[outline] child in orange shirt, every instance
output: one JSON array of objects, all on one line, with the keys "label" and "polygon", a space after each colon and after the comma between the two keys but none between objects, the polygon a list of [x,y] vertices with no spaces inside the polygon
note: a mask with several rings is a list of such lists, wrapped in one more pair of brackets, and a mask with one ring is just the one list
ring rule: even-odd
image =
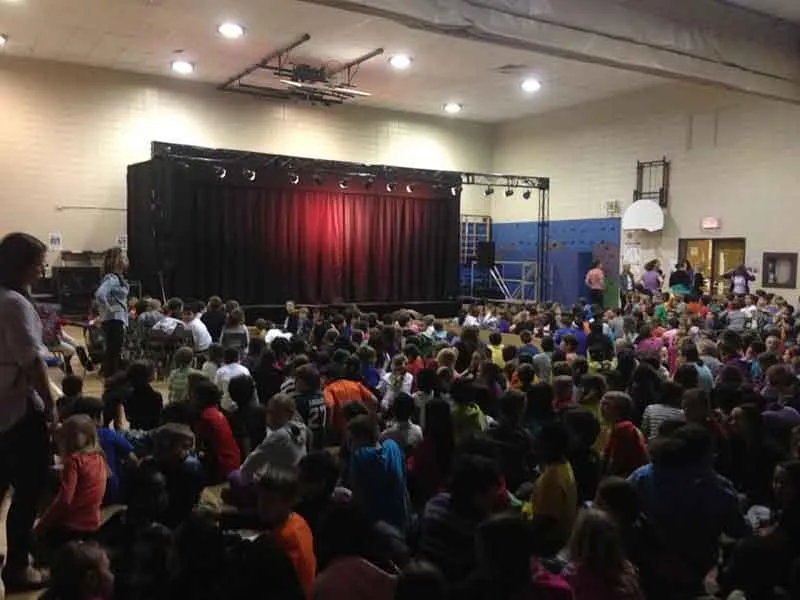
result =
[{"label": "child in orange shirt", "polygon": [[98,442],[95,422],[86,415],[76,415],[67,419],[58,433],[57,438],[63,469],[60,486],[56,496],[35,527],[35,532],[49,550],[54,550],[70,541],[85,539],[98,530],[101,523],[101,506],[110,472]]},{"label": "child in orange shirt", "polygon": [[299,490],[297,472],[273,469],[267,472],[259,481],[259,503],[258,510],[260,518],[272,532],[278,545],[287,553],[295,568],[298,578],[307,598],[312,598],[316,569],[316,560],[312,533],[307,523],[293,508],[297,501]]}]

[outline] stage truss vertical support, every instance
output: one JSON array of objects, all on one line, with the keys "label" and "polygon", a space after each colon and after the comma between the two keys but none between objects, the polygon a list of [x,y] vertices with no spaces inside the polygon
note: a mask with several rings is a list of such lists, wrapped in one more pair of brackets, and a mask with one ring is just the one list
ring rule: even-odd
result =
[{"label": "stage truss vertical support", "polygon": [[550,219],[549,196],[549,180],[548,185],[538,190],[538,224],[537,257],[536,272],[537,283],[535,297],[538,302],[543,302],[548,301],[551,292],[549,263],[550,241]]}]

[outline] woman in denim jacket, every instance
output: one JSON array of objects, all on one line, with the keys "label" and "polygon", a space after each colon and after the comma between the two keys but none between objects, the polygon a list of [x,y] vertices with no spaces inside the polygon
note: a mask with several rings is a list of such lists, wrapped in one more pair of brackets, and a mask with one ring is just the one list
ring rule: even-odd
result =
[{"label": "woman in denim jacket", "polygon": [[96,292],[95,296],[99,306],[99,310],[106,342],[105,356],[103,370],[105,377],[109,378],[116,373],[120,365],[125,329],[128,323],[128,302],[129,286],[123,275],[127,267],[127,260],[121,248],[116,247],[110,249],[105,253],[104,262],[104,276]]}]

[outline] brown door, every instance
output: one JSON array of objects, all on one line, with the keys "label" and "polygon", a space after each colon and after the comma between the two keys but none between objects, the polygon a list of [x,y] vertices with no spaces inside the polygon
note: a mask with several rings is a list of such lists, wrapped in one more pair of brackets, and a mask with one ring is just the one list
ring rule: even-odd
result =
[{"label": "brown door", "polygon": [[746,249],[746,242],[744,238],[732,238],[728,239],[713,240],[714,268],[714,292],[718,294],[724,294],[728,292],[730,286],[729,281],[721,277],[726,273],[745,263]]},{"label": "brown door", "polygon": [[742,238],[730,238],[704,239],[679,239],[678,260],[688,260],[696,272],[702,273],[705,279],[705,291],[714,294],[726,294],[730,283],[722,276],[745,262],[746,250],[746,240]]},{"label": "brown door", "polygon": [[708,239],[681,239],[679,242],[678,261],[688,260],[693,270],[702,274],[705,280],[704,289],[708,291],[712,272],[712,261],[713,257],[712,240]]}]

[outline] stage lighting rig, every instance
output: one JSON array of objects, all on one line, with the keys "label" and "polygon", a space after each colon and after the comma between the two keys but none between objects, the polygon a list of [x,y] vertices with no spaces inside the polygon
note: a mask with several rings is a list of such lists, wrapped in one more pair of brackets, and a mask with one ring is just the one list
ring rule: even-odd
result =
[{"label": "stage lighting rig", "polygon": [[309,60],[293,61],[290,56],[293,51],[311,39],[310,34],[304,34],[292,42],[264,56],[261,60],[238,73],[218,87],[223,90],[282,100],[294,100],[328,106],[335,104],[340,104],[358,97],[370,96],[369,92],[359,89],[355,84],[354,80],[360,66],[371,59],[383,54],[385,49],[379,48],[343,64],[333,67],[314,65]]}]

